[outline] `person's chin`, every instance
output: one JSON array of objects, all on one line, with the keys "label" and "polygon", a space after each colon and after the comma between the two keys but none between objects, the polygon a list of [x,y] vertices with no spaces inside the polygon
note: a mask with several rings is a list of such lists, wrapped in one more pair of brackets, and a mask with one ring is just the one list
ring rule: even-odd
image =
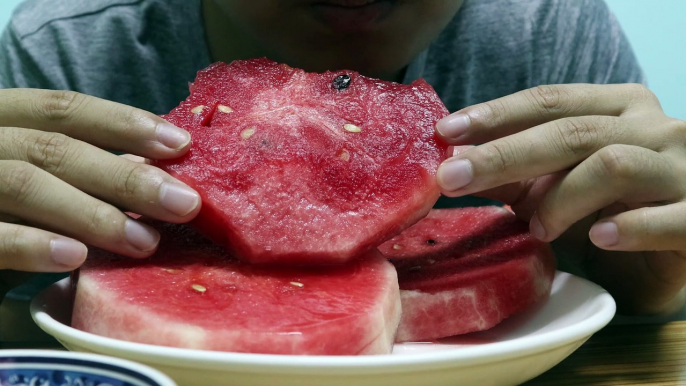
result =
[{"label": "person's chin", "polygon": [[340,34],[358,34],[367,32],[371,32],[379,28],[381,24],[393,14],[398,5],[397,0],[313,0],[309,5],[311,13],[315,20],[321,25],[333,33]]}]

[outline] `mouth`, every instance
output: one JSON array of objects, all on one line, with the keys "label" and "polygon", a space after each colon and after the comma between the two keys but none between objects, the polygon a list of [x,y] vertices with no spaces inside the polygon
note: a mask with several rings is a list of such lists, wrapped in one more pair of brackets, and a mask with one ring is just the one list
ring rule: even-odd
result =
[{"label": "mouth", "polygon": [[314,2],[317,4],[322,4],[335,6],[346,7],[361,7],[379,1],[377,0],[320,0]]},{"label": "mouth", "polygon": [[349,34],[372,31],[378,27],[380,23],[390,15],[396,6],[396,0],[320,0],[315,2],[311,5],[315,18],[333,31],[338,33]]},{"label": "mouth", "polygon": [[347,7],[361,7],[379,1],[377,0],[320,0],[313,2],[316,4],[325,4],[334,6]]}]

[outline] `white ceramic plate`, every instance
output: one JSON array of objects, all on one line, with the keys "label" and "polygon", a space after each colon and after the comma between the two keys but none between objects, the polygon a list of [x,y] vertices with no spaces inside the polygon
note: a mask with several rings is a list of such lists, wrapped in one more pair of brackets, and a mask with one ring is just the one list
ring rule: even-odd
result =
[{"label": "white ceramic plate", "polygon": [[54,284],[35,298],[31,305],[31,313],[37,324],[71,350],[99,353],[141,362],[161,370],[183,386],[249,385],[254,386],[280,385],[317,386],[377,386],[512,385],[519,384],[546,371],[570,354],[592,335],[608,323],[615,313],[615,303],[611,296],[599,286],[578,277],[558,272],[555,279],[550,299],[536,308],[507,320],[489,331],[452,338],[436,343],[408,343],[395,345],[393,355],[363,356],[294,356],[230,353],[173,348],[134,343],[102,337],[71,328],[68,323],[70,319],[70,296],[68,279]]}]

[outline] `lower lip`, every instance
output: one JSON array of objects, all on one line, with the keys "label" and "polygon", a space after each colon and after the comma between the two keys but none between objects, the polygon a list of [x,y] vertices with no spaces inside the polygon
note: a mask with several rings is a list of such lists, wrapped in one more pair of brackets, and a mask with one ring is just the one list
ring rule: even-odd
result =
[{"label": "lower lip", "polygon": [[339,33],[350,33],[367,32],[376,28],[378,24],[390,15],[394,7],[394,0],[377,0],[365,5],[352,7],[348,6],[334,5],[327,3],[318,3],[311,5],[314,11],[315,17],[325,24],[332,30]]}]

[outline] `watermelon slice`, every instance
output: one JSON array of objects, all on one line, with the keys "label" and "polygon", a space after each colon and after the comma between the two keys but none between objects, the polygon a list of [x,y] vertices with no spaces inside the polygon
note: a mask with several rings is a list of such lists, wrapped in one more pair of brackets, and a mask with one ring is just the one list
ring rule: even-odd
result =
[{"label": "watermelon slice", "polygon": [[87,261],[80,271],[76,292],[72,320],[73,327],[99,335],[129,341],[159,345],[211,350],[256,353],[330,355],[380,354],[390,352],[400,316],[400,303],[396,272],[391,264],[376,251],[370,251],[364,258],[336,267],[322,267],[315,269],[275,268],[249,265],[229,257],[223,248],[211,243],[187,226],[154,224],[162,235],[159,250],[149,259],[135,260],[100,251],[91,252]]},{"label": "watermelon slice", "polygon": [[192,133],[193,144],[189,153],[180,159],[158,161],[157,165],[196,189],[202,197],[204,207],[192,225],[215,241],[226,246],[241,259],[254,263],[328,264],[346,262],[375,247],[426,215],[439,196],[435,173],[447,150],[446,146],[437,142],[434,135],[434,124],[448,112],[431,86],[422,80],[406,85],[371,79],[352,71],[309,73],[264,59],[218,63],[200,72],[190,88],[191,96],[164,118]]},{"label": "watermelon slice", "polygon": [[403,313],[396,341],[424,341],[489,329],[509,316],[527,309],[549,296],[555,269],[555,258],[548,244],[538,241],[529,234],[527,224],[517,220],[510,211],[499,207],[480,207],[478,208],[440,209],[431,211],[427,217],[379,247],[380,251],[392,261],[398,273]]}]

